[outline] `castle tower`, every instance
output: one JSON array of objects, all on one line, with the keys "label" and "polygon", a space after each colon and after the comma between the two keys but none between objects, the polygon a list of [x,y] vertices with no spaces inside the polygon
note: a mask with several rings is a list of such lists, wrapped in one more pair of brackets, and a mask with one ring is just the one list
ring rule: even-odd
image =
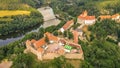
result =
[{"label": "castle tower", "polygon": [[81,15],[84,17],[86,17],[88,14],[89,13],[85,10]]}]

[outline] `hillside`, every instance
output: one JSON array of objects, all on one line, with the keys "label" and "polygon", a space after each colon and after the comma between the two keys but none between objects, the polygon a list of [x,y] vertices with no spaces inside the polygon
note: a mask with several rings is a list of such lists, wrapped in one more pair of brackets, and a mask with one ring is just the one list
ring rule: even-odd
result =
[{"label": "hillside", "polygon": [[[115,13],[120,12],[119,10],[120,10],[119,8],[120,4],[119,6],[120,0],[103,0],[105,1],[101,1],[95,2],[95,6],[97,7],[101,14],[107,14]],[[107,12],[108,12],[109,13],[107,13]]]},{"label": "hillside", "polygon": [[[120,0],[0,0],[0,35],[4,37],[5,35],[9,35],[10,33],[21,32],[29,29],[35,27],[40,26],[44,24],[43,21],[44,20],[42,16],[35,8],[43,6],[48,6],[52,7],[55,13],[56,17],[60,19],[61,21],[58,25],[45,28],[39,28],[38,32],[34,32],[26,34],[23,38],[17,41],[11,43],[4,46],[0,47],[0,62],[5,60],[3,59],[6,59],[12,61],[13,63],[11,68],[119,68],[120,66],[120,45],[118,45],[120,42],[120,22],[119,24],[118,19],[116,20],[112,20],[110,19],[100,20],[96,18],[100,15],[110,15],[118,13],[120,13]],[[78,43],[81,47],[83,51],[82,52],[84,55],[84,60],[72,59],[73,60],[68,59],[63,56],[61,56],[52,60],[48,60],[38,61],[37,56],[31,53],[25,53],[26,50],[28,46],[26,43],[27,40],[34,40],[35,41],[40,39],[45,38],[45,45],[39,46],[39,49],[45,48],[50,45],[48,37],[45,32],[48,32],[52,34],[60,39],[61,38],[69,41],[70,42],[73,40],[75,41],[75,39],[77,38]],[[97,17],[92,20],[97,20],[94,23],[94,25],[86,26],[81,29],[79,28],[86,22],[79,21],[82,22],[78,24],[79,20],[78,15],[80,15],[80,13],[84,21],[90,20],[88,19],[84,20],[84,16],[86,19],[86,15],[87,13],[83,14],[81,14],[84,10],[88,11],[88,14],[89,15],[91,15],[90,18],[94,15]],[[75,20],[74,21],[73,25],[69,26],[66,27],[70,27],[63,32],[65,33],[60,32],[61,27],[63,29],[65,24],[71,19]],[[77,30],[83,34],[78,37],[78,36],[75,38],[74,33],[73,31],[77,31]],[[35,47],[35,43],[31,42],[32,43],[27,43],[32,47],[34,47],[34,50],[39,50]],[[56,44],[61,41],[57,41],[50,40],[53,41],[53,43],[49,46]],[[65,41],[64,40],[60,42],[63,42],[67,45],[69,44],[68,42],[64,42]],[[48,15],[52,14],[53,13],[45,14],[48,16],[45,18],[49,17]],[[56,47],[54,51],[61,48]],[[77,48],[73,47],[73,49],[79,50],[79,48]],[[44,53],[47,51],[46,49],[45,52],[41,51],[40,53]],[[81,40],[80,37],[84,37]],[[52,52],[53,54],[53,51],[49,51],[50,53]],[[77,55],[80,52],[76,52]],[[64,53],[68,53],[67,51]],[[50,55],[47,57],[51,57]],[[45,12],[47,11],[42,11]],[[120,16],[119,19],[120,21]]]},{"label": "hillside", "polygon": [[111,15],[116,13],[120,13],[120,7],[119,9],[120,5],[120,0],[58,0],[60,1],[56,0],[51,0],[50,5],[50,6],[54,9],[55,13],[59,14],[63,19],[67,19],[65,18],[69,16],[75,17],[79,15],[82,11],[86,10],[90,13],[87,14],[91,15],[95,15],[96,17],[102,14],[110,14]]},{"label": "hillside", "polygon": [[[42,15],[35,9],[36,5],[40,2],[37,0],[0,0],[0,35],[6,35],[10,33],[19,32],[17,31],[22,30],[29,29],[27,28],[33,27],[37,25],[40,25],[42,22]],[[20,27],[17,26],[22,26]]]}]

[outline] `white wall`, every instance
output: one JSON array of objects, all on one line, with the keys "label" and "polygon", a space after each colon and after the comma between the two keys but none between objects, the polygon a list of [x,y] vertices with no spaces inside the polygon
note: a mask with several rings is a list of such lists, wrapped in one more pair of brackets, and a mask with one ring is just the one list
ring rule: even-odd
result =
[{"label": "white wall", "polygon": [[87,25],[91,25],[95,23],[95,20],[85,20],[85,24]]}]

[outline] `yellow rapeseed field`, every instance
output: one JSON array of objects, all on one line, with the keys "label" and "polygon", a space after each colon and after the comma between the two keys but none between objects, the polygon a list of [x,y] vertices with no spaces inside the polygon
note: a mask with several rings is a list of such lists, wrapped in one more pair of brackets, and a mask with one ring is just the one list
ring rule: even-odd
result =
[{"label": "yellow rapeseed field", "polygon": [[0,13],[0,17],[8,16],[17,15],[24,15],[22,14],[29,15],[30,13],[30,11],[26,11],[18,10],[11,10],[13,11],[7,10],[1,10]]}]

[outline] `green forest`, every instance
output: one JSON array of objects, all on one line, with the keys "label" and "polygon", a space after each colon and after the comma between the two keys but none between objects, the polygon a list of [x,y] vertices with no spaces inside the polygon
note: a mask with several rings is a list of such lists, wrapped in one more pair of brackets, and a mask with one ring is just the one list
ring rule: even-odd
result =
[{"label": "green forest", "polygon": [[[32,27],[38,24],[43,24],[42,16],[38,11],[37,13],[36,8],[44,6],[48,6],[52,7],[55,13],[60,15],[61,23],[56,26],[52,26],[45,28],[40,28],[38,32],[34,32],[29,34],[26,34],[24,38],[4,46],[1,46],[0,49],[0,61],[5,60],[3,59],[8,59],[9,61],[13,61],[13,64],[11,68],[75,68],[75,66],[67,61],[69,59],[67,59],[63,56],[56,58],[52,60],[46,61],[38,61],[36,56],[30,53],[26,54],[24,54],[25,44],[26,40],[30,39],[30,40],[34,38],[35,39],[37,40],[43,37],[45,32],[49,32],[54,34],[56,36],[63,34],[56,31],[59,29],[64,25],[67,20],[74,19],[75,22],[76,20],[76,18],[82,11],[87,10],[89,15],[94,15],[97,17],[100,15],[104,15],[108,14],[111,15],[116,13],[120,13],[120,0],[88,0],[90,1],[86,0],[8,0],[0,0],[0,10],[27,10],[31,11],[31,13],[28,17],[28,15],[21,15],[6,17],[2,17],[8,21],[4,21],[1,17],[0,20],[0,35],[4,35],[21,30],[27,29]],[[120,66],[120,47],[118,46],[118,42],[120,42],[120,23],[117,23],[116,21],[108,19],[106,19],[101,21],[97,20],[95,24],[91,26],[88,27],[88,32],[89,30],[90,34],[87,34],[87,32],[84,32],[86,39],[87,40],[83,41],[79,39],[79,43],[82,47],[84,54],[84,60],[77,60],[81,62],[80,64],[79,62],[79,68],[119,68]],[[65,37],[70,38],[68,39],[73,39],[73,35],[69,31],[68,29],[63,35]],[[73,28],[79,27],[77,26],[81,24],[74,23]],[[4,4],[3,8],[1,5],[3,5]],[[12,21],[10,20],[8,19],[12,19]]]},{"label": "green forest", "polygon": [[120,5],[120,0],[113,0],[115,1],[111,0],[47,0],[47,1],[51,2],[46,4],[48,4],[54,9],[55,13],[60,15],[60,17],[64,20],[70,20],[71,18],[73,19],[77,17],[81,13],[85,10],[89,11],[88,12],[88,15],[95,15],[97,17],[100,15],[104,15],[108,14],[111,15],[116,13],[120,13],[120,7],[119,9]]},{"label": "green forest", "polygon": [[120,46],[119,48],[118,44],[120,37],[119,38],[120,32],[120,24],[116,23],[115,21],[111,20],[107,19],[109,20],[97,21],[96,24],[89,27],[89,31],[91,32],[91,36],[90,34],[89,37],[88,37],[86,42],[80,41],[78,42],[81,44],[84,51],[85,62],[84,60],[83,63],[82,68],[119,68],[120,64],[119,65],[120,61]]},{"label": "green forest", "polygon": [[[8,17],[7,16],[5,17],[0,18],[0,35],[6,35],[10,33],[18,32],[22,30],[28,29],[37,25],[42,25],[43,24],[43,20],[41,14],[40,13],[36,11],[32,11],[30,15],[31,16],[25,15],[20,15]],[[12,21],[6,20],[7,19],[12,19]]]},{"label": "green forest", "polygon": [[15,10],[19,10],[17,11],[24,10],[30,11],[30,15],[16,15],[8,16],[0,17],[0,35],[8,35],[10,33],[19,32],[23,30],[28,29],[37,25],[42,25],[43,23],[43,18],[41,14],[35,9],[36,6],[34,5],[37,5],[36,1],[30,0],[8,0],[10,1],[6,0],[2,1],[4,0],[0,0],[0,10],[4,10],[2,11],[6,10],[8,11]]},{"label": "green forest", "polygon": [[[120,47],[116,44],[119,42],[120,36],[119,31],[120,33],[120,24],[116,23],[115,21],[109,20],[105,20],[101,21],[97,21],[95,25],[89,27],[89,30],[91,33],[88,38],[87,41],[83,41],[79,40],[79,44],[81,45],[83,49],[84,55],[85,60],[81,61],[82,60],[78,60],[82,62],[79,65],[79,67],[82,68],[119,68],[120,64]],[[62,22],[56,26],[51,26],[45,29],[44,28],[40,28],[38,32],[28,34],[22,39],[13,43],[7,45],[0,48],[0,60],[7,59],[12,60],[13,62],[13,68],[42,68],[40,67],[47,68],[66,68],[74,68],[74,66],[70,63],[66,62],[66,60],[68,60],[63,57],[55,58],[54,60],[46,61],[39,61],[35,59],[38,59],[34,55],[30,53],[31,54],[24,54],[23,52],[26,47],[25,46],[25,41],[28,39],[33,39],[33,38],[37,40],[43,37],[44,33],[47,32],[51,32],[55,35],[61,34],[56,31],[56,30],[62,27],[62,24],[63,26],[65,22],[64,21]],[[116,39],[107,37],[108,35],[115,36],[118,38]],[[66,36],[68,37],[72,35],[70,34]],[[110,24],[110,25],[108,24],[109,22]],[[110,29],[105,29],[108,28]],[[111,32],[112,30],[112,34]],[[116,26],[117,25],[119,26]],[[101,31],[98,31],[99,30]]]}]

